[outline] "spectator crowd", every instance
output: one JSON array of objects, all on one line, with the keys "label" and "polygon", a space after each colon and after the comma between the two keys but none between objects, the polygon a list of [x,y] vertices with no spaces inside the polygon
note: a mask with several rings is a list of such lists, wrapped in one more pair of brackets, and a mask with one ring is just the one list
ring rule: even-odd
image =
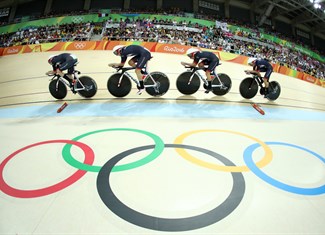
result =
[{"label": "spectator crowd", "polygon": [[215,26],[209,27],[188,21],[165,20],[154,18],[151,19],[130,17],[125,19],[113,19],[109,18],[105,23],[91,23],[67,24],[51,26],[45,26],[34,28],[22,29],[16,32],[0,35],[0,47],[7,47],[19,45],[34,44],[62,41],[74,41],[78,40],[82,41],[91,40],[96,36],[96,40],[143,41],[187,45],[224,51],[247,56],[267,59],[273,63],[277,63],[295,70],[304,72],[321,79],[325,80],[325,64],[296,50],[275,43],[264,39],[260,37],[259,30],[255,28],[251,28],[251,33],[245,32],[239,29],[235,32],[230,32],[226,28]]}]

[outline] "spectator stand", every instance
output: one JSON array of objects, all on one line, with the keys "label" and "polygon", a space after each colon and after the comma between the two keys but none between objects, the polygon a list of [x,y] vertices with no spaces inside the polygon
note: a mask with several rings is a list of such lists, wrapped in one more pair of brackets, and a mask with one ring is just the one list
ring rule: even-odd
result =
[{"label": "spectator stand", "polygon": [[[303,71],[311,75],[324,80],[324,69],[323,58],[315,53],[307,55],[302,54],[307,50],[297,50],[289,47],[290,43],[277,44],[280,39],[273,37],[269,37],[265,34],[239,27],[234,27],[224,22],[215,21],[217,22],[172,15],[160,15],[138,14],[109,14],[104,17],[98,15],[89,15],[69,16],[29,22],[23,22],[15,25],[0,27],[0,32],[10,32],[1,34],[1,45],[5,47],[63,41],[89,41],[95,33],[101,32],[99,39],[105,40],[142,41],[177,44],[195,46],[215,50],[221,50],[242,55],[264,58],[268,58],[271,62],[280,64],[299,71]],[[316,56],[319,60],[312,59],[311,55]]]}]

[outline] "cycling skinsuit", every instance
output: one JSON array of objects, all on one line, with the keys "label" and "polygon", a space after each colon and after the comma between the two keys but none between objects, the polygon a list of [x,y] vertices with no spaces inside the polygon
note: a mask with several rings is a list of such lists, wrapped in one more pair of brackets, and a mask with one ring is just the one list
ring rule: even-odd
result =
[{"label": "cycling skinsuit", "polygon": [[125,63],[127,59],[127,57],[134,57],[130,60],[132,60],[136,63],[136,68],[137,68],[141,69],[145,67],[146,63],[151,59],[151,55],[150,51],[145,48],[141,46],[135,45],[129,45],[131,46],[127,46],[121,50],[121,63]]},{"label": "cycling skinsuit", "polygon": [[253,70],[261,72],[265,72],[265,73],[264,77],[268,79],[268,81],[273,71],[273,68],[271,64],[266,60],[262,59],[258,59],[257,61],[256,59],[255,66],[254,65]]},{"label": "cycling skinsuit", "polygon": [[197,65],[198,64],[200,60],[205,64],[203,65],[208,65],[207,71],[208,70],[214,73],[215,67],[219,65],[219,59],[214,53],[205,51],[201,51],[203,52],[197,52],[194,57],[194,61]]},{"label": "cycling skinsuit", "polygon": [[68,70],[68,74],[72,74],[74,71],[74,67],[77,63],[78,61],[77,57],[73,54],[67,53],[62,53],[62,54],[55,56],[52,58],[51,62],[53,69],[53,71],[57,69],[60,69],[61,71]]}]

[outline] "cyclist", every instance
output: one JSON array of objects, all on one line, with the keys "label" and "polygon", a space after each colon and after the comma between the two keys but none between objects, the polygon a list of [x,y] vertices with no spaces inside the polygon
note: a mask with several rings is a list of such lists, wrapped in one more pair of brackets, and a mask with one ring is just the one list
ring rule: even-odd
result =
[{"label": "cyclist", "polygon": [[245,73],[250,74],[255,74],[260,77],[262,77],[260,73],[261,72],[265,72],[263,79],[264,85],[264,89],[263,94],[264,92],[264,98],[268,98],[267,97],[269,93],[269,80],[271,75],[273,71],[273,68],[271,64],[265,59],[249,58],[247,63],[251,66],[253,66],[253,70],[245,70]]},{"label": "cyclist", "polygon": [[219,64],[219,58],[212,52],[205,51],[201,51],[197,48],[191,48],[187,50],[186,54],[189,58],[194,59],[192,63],[185,62],[181,62],[182,65],[185,66],[195,67],[196,65],[200,68],[205,68],[206,64],[207,65],[209,66],[205,69],[206,77],[208,82],[208,86],[205,92],[205,93],[209,93],[212,89],[212,78],[211,73],[213,74],[215,69]]},{"label": "cyclist", "polygon": [[113,48],[113,53],[116,55],[121,57],[121,62],[119,63],[110,63],[109,66],[114,67],[123,67],[127,59],[127,57],[133,57],[127,62],[130,66],[135,68],[135,72],[137,76],[139,83],[138,90],[137,94],[141,94],[145,89],[143,79],[146,77],[147,73],[146,69],[147,65],[147,62],[152,58],[151,54],[149,50],[141,46],[137,45],[131,45],[127,46],[123,45],[118,45]]},{"label": "cyclist", "polygon": [[[69,83],[71,88],[74,88],[74,78],[73,73],[76,69],[74,68],[78,61],[76,55],[69,53],[61,53],[63,54],[55,55],[51,55],[48,59],[48,63],[53,66],[52,67],[52,71],[49,71],[45,74],[50,75],[56,74],[66,79]],[[66,74],[63,73],[64,70],[68,70]],[[72,92],[76,93],[74,90]]]}]

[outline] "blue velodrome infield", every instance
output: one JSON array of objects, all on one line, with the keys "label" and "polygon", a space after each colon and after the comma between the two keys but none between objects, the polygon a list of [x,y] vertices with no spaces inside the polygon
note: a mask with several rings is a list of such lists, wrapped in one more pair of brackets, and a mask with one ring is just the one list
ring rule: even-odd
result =
[{"label": "blue velodrome infield", "polygon": [[60,113],[57,113],[57,110],[63,103],[57,104],[52,104],[14,107],[5,107],[0,109],[0,118],[23,118],[52,117],[59,116],[66,117],[87,116],[91,117],[96,116],[121,117],[129,116],[138,117],[159,117],[182,118],[223,118],[246,119],[262,119],[285,120],[320,121],[325,121],[325,112],[312,110],[286,108],[284,107],[270,107],[262,105],[262,109],[265,111],[265,115],[262,115],[255,110],[251,105],[235,105],[213,104],[208,104],[204,103],[200,104],[160,103],[145,103],[123,102],[99,103],[77,103],[69,102],[67,107]]}]

